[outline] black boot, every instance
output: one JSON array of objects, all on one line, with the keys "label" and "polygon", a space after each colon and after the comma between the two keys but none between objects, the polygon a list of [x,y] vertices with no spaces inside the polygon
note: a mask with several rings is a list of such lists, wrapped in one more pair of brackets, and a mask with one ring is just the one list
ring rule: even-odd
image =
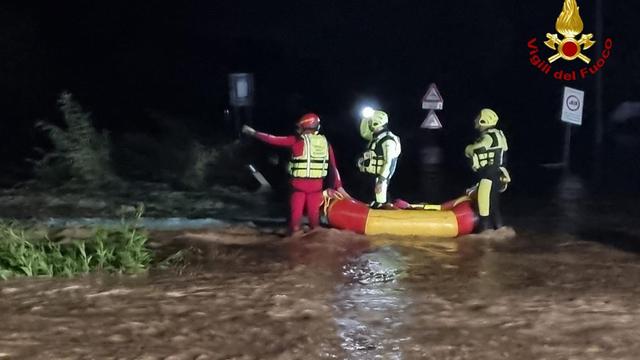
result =
[{"label": "black boot", "polygon": [[481,216],[479,220],[478,229],[478,231],[479,233],[487,230],[493,229],[492,225],[491,224],[491,220],[488,216],[484,217]]},{"label": "black boot", "polygon": [[375,209],[381,209],[383,208],[385,204],[384,203],[380,203],[376,201],[374,201],[370,204],[370,208]]},{"label": "black boot", "polygon": [[495,226],[495,228],[496,230],[502,227],[504,227],[504,223],[501,214],[498,214],[494,215],[494,217],[493,222]]}]

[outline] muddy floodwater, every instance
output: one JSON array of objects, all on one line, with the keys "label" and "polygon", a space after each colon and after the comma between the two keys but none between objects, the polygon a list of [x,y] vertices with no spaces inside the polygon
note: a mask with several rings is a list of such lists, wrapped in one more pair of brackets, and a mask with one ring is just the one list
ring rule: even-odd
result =
[{"label": "muddy floodwater", "polygon": [[640,228],[635,222],[639,218],[632,199],[618,198],[604,204],[579,197],[580,188],[568,183],[568,190],[552,201],[521,197],[508,208],[513,229],[458,239],[364,237],[332,230],[315,231],[301,238],[287,239],[266,229],[238,226],[229,228],[153,234],[158,245],[169,248],[193,248],[196,255],[191,263],[132,277],[94,276],[71,279],[12,280],[0,283],[0,359],[505,359],[639,359],[640,355]]}]

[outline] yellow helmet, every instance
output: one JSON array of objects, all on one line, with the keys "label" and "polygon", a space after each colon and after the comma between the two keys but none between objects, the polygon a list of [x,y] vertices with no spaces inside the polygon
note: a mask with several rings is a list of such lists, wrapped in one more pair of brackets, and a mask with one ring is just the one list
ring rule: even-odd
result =
[{"label": "yellow helmet", "polygon": [[373,138],[373,134],[381,129],[388,124],[388,116],[385,112],[378,110],[374,110],[371,116],[363,116],[361,120],[360,127],[360,133],[363,138],[367,140],[371,140]]},{"label": "yellow helmet", "polygon": [[497,125],[499,117],[493,110],[487,108],[483,108],[475,119],[475,125],[476,129],[482,130],[494,127]]}]

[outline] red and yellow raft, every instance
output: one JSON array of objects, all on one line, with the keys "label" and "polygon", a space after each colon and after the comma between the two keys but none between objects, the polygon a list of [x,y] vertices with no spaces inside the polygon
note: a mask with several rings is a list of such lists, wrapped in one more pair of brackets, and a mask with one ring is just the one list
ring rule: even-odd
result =
[{"label": "red and yellow raft", "polygon": [[[440,205],[423,206],[418,204],[411,209],[394,210],[372,209],[366,204],[356,200],[346,198],[328,200],[325,212],[330,226],[342,230],[348,230],[367,235],[386,234],[411,236],[455,237],[472,233],[477,220],[471,198],[464,196]],[[423,209],[414,209],[418,207]]]}]

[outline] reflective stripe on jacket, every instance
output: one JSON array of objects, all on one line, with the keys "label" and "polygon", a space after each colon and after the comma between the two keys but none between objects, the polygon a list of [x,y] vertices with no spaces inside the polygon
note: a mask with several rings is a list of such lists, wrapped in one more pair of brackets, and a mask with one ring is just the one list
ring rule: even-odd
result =
[{"label": "reflective stripe on jacket", "polygon": [[296,178],[322,178],[326,177],[328,172],[329,150],[329,145],[327,140],[323,135],[315,134],[305,134],[301,136],[304,142],[303,154],[299,156],[293,156],[289,163],[289,171],[290,175]]},{"label": "reflective stripe on jacket", "polygon": [[[376,136],[369,144],[367,152],[364,152],[361,170],[366,173],[380,176],[384,176],[388,178],[392,176],[395,169],[394,165],[401,152],[401,148],[400,139],[390,131],[384,131]],[[385,147],[389,146],[390,150],[385,151]],[[393,142],[393,147],[390,146],[389,142]]]}]

